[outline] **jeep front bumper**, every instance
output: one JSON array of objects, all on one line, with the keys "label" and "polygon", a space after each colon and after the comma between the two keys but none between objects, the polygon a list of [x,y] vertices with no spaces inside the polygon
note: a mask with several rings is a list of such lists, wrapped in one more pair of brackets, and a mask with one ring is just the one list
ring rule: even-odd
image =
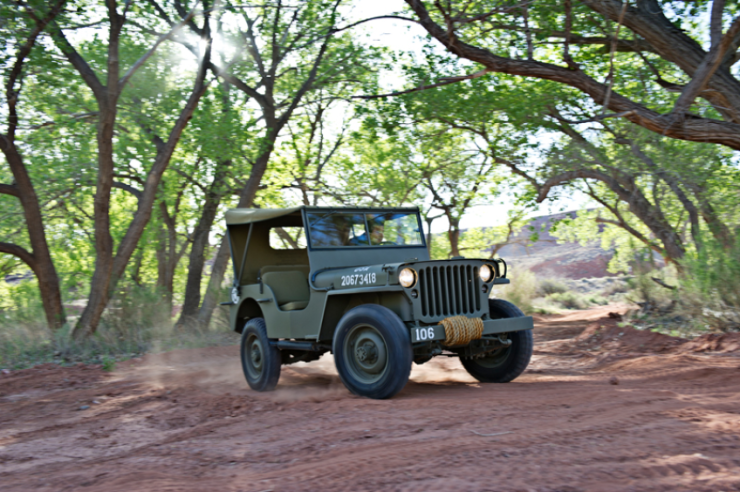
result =
[{"label": "jeep front bumper", "polygon": [[[504,333],[528,330],[533,329],[533,318],[529,316],[522,317],[487,320],[483,320],[483,336]],[[445,340],[446,336],[443,324],[421,327],[411,327],[411,343]]]}]

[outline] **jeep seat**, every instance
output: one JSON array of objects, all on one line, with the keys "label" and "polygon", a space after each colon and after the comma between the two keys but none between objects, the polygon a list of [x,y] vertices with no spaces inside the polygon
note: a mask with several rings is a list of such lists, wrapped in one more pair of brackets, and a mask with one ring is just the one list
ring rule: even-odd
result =
[{"label": "jeep seat", "polygon": [[279,308],[284,311],[300,310],[305,308],[308,304],[310,297],[307,274],[299,270],[291,270],[283,271],[283,267],[276,271],[271,271],[263,272],[269,267],[263,267],[261,276],[263,283],[271,288],[274,294]]}]

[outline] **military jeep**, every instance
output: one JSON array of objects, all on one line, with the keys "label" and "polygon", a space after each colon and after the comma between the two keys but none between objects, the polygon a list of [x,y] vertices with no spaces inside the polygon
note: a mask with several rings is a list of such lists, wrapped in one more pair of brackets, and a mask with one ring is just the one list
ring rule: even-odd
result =
[{"label": "military jeep", "polygon": [[489,298],[492,285],[509,283],[504,260],[454,258],[440,261],[430,260],[418,208],[325,208],[304,206],[284,209],[231,209],[225,214],[235,278],[230,303],[230,324],[241,336],[241,363],[248,385],[256,391],[270,391],[277,385],[282,365],[315,360],[327,352],[332,352],[341,381],[355,394],[378,399],[393,397],[408,381],[412,363],[423,364],[435,356],[458,356],[464,368],[480,382],[508,383],[525,371],[532,353],[533,320],[508,301]]}]

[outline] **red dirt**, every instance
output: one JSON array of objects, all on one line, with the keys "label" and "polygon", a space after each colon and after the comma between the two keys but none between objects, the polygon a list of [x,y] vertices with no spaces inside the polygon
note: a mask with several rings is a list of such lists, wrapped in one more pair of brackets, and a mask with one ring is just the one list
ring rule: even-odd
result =
[{"label": "red dirt", "polygon": [[339,381],[330,359],[285,368],[276,392],[262,395],[249,390],[242,379],[236,347],[177,351],[123,364],[111,375],[94,366],[61,368],[51,364],[0,375],[0,490],[151,491],[172,490],[197,491],[436,490],[543,491],[740,491],[740,335],[708,336],[690,342],[618,326],[619,320],[606,317],[611,307],[537,320],[535,355],[528,371],[512,384],[479,385],[452,359],[437,359],[413,370],[411,383],[396,397],[385,402],[352,397]]}]

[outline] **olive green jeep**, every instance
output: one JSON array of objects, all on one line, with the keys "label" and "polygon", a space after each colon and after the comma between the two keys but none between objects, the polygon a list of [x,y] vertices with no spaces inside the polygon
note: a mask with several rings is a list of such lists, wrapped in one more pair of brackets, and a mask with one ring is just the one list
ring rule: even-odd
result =
[{"label": "olive green jeep", "polygon": [[258,391],[271,391],[277,384],[282,364],[317,360],[325,351],[333,353],[338,374],[349,390],[358,395],[379,399],[392,397],[407,384],[412,362],[423,364],[435,356],[459,356],[464,368],[480,382],[509,382],[525,371],[532,353],[532,319],[506,300],[488,298],[493,285],[509,283],[504,260],[454,258],[440,261],[430,260],[417,208],[325,208],[304,206],[286,209],[232,209],[225,214],[235,276],[229,303],[232,329],[242,334],[241,351],[242,367],[249,386]]}]

